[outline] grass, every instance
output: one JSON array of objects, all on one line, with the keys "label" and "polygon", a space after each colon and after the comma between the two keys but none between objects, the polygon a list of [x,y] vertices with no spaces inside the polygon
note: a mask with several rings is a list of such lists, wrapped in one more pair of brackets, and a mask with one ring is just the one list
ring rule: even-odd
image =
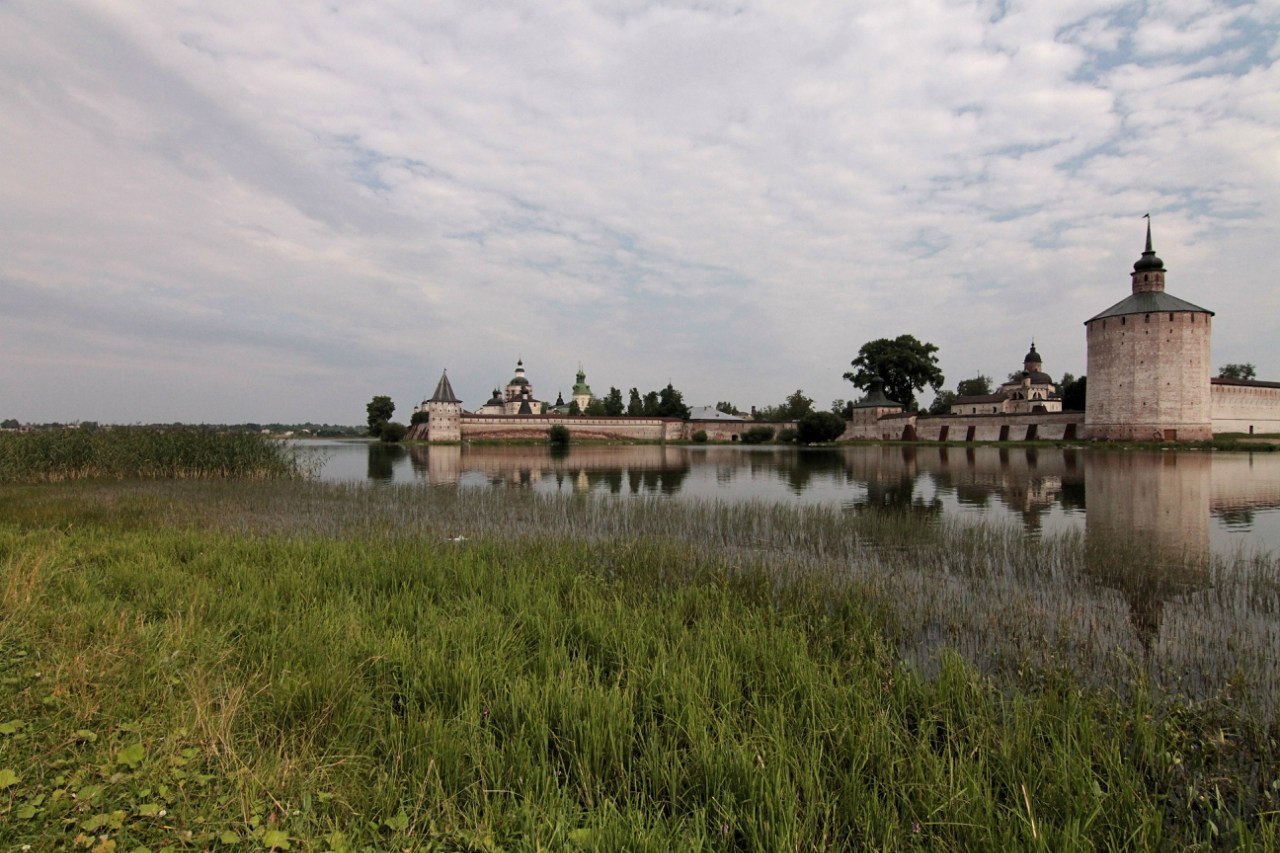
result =
[{"label": "grass", "polygon": [[[550,497],[499,491],[334,487],[300,481],[12,485],[0,497],[0,847],[349,850],[646,849],[658,850],[1276,848],[1280,785],[1278,730],[1262,710],[1247,710],[1228,685],[1201,685],[1199,699],[1156,686],[1145,668],[1098,682],[1085,669],[1103,653],[1079,649],[1091,630],[1106,647],[1129,622],[1123,606],[1072,632],[1086,606],[1115,597],[1098,572],[1137,559],[1133,554],[1090,555],[1077,539],[1033,540],[999,528],[961,528],[914,514]],[[1213,566],[1222,619],[1263,627],[1275,603],[1274,566],[1253,560]],[[1001,654],[976,653],[981,621],[1003,634],[1038,610],[1042,647],[1013,638]],[[941,642],[927,640],[950,609]],[[903,652],[932,644],[928,659]]]},{"label": "grass", "polygon": [[95,430],[53,429],[21,433],[0,431],[0,482],[42,482],[100,478],[115,479],[138,478],[221,478],[276,477],[298,473],[297,463],[282,443],[257,434],[240,432],[217,433],[197,428],[115,427]]}]

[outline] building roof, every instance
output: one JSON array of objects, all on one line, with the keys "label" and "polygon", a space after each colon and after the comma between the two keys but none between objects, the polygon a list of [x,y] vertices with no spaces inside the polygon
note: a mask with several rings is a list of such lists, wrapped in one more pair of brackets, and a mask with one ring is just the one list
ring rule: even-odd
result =
[{"label": "building roof", "polygon": [[882,408],[895,407],[902,408],[902,404],[889,398],[884,394],[882,385],[877,382],[871,388],[862,400],[852,404],[852,408]]},{"label": "building roof", "polygon": [[1024,358],[1024,364],[1029,362],[1042,363],[1042,358],[1036,350],[1034,341],[1033,341],[1027,354]]},{"label": "building roof", "polygon": [[437,402],[458,403],[463,402],[454,393],[447,375],[447,370],[443,372],[434,392],[428,402]]},{"label": "building roof", "polygon": [[1193,304],[1162,291],[1134,293],[1107,309],[1086,321],[1086,324],[1100,319],[1128,315],[1165,312],[1174,313],[1201,313],[1213,316],[1214,312]]},{"label": "building roof", "polygon": [[1242,380],[1223,377],[1211,377],[1210,384],[1247,387],[1272,388],[1280,388],[1280,382],[1265,381],[1259,380]]},{"label": "building roof", "polygon": [[1054,381],[1050,375],[1042,371],[1024,371],[1017,372],[1014,378],[1008,382],[1002,383],[1002,387],[1020,385],[1024,378],[1030,378],[1031,384],[1038,385],[1053,385]]},{"label": "building roof", "polygon": [[953,401],[951,405],[958,405],[988,403],[1003,402],[1006,398],[1004,394],[997,393],[986,395],[969,395],[956,397]]},{"label": "building roof", "polygon": [[719,420],[740,422],[748,420],[748,418],[730,414],[721,411],[713,407],[706,406],[691,409],[688,420]]}]

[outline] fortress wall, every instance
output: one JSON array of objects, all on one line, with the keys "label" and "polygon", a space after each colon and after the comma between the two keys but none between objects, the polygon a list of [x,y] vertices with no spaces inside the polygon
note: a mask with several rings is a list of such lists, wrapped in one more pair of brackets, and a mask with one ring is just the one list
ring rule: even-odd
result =
[{"label": "fortress wall", "polygon": [[1079,412],[1048,412],[1044,413],[1004,413],[981,415],[943,415],[939,416],[899,415],[883,417],[876,421],[854,419],[850,421],[840,440],[903,440],[906,427],[910,426],[917,441],[992,441],[1061,440],[1083,436],[1084,414]]},{"label": "fortress wall", "polygon": [[745,431],[757,426],[766,426],[775,430],[775,434],[784,429],[797,427],[795,421],[778,422],[734,421],[714,420],[691,420],[685,423],[683,438],[691,439],[694,433],[700,430],[707,432],[708,441],[732,441],[741,436]]},{"label": "fortress wall", "polygon": [[[918,440],[925,441],[993,441],[1062,440],[1067,438],[1070,430],[1073,438],[1082,436],[1084,414],[1079,412],[1047,412],[1043,413],[1015,413],[972,415],[920,416],[915,423]],[[969,429],[973,428],[973,436],[969,437]]]},{"label": "fortress wall", "polygon": [[683,439],[685,423],[677,419],[663,418],[597,418],[554,415],[480,416],[463,416],[461,423],[461,437],[468,440],[537,440],[545,438],[546,432],[553,425],[565,426],[573,437],[578,439],[658,441]]},{"label": "fortress wall", "polygon": [[1213,432],[1264,433],[1280,433],[1280,383],[1232,384],[1214,382],[1209,386],[1210,404]]}]

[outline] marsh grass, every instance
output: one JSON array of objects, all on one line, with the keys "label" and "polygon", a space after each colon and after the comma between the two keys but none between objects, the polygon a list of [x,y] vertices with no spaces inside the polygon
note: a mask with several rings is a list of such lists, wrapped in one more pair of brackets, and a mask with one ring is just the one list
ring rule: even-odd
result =
[{"label": "marsh grass", "polygon": [[1275,727],[1211,675],[1219,629],[1253,641],[1275,608],[1275,565],[1260,558],[1221,562],[1166,594],[1166,626],[1186,596],[1206,596],[1211,620],[1240,620],[1246,627],[1177,626],[1205,638],[1182,651],[1207,669],[1197,698],[1158,686],[1158,671],[1134,659],[1107,678],[1091,670],[1132,627],[1118,572],[1141,554],[1091,554],[1077,538],[1031,540],[1003,528],[958,526],[910,513],[843,513],[837,510],[578,498],[477,490],[327,486],[303,482],[159,483],[14,486],[0,491],[0,724],[0,846],[233,847],[323,849],[1169,849],[1276,846],[1280,776]]},{"label": "marsh grass", "polygon": [[300,471],[295,455],[278,441],[257,434],[238,432],[222,433],[204,429],[181,427],[112,427],[98,430],[60,429],[0,433],[0,482],[44,482],[87,479],[212,478],[258,478],[287,476]]}]

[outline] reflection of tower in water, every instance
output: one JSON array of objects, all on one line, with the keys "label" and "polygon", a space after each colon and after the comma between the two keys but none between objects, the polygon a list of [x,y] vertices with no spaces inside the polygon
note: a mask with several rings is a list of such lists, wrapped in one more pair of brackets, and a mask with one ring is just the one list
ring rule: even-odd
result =
[{"label": "reflection of tower in water", "polygon": [[1147,653],[1159,636],[1165,603],[1186,591],[1208,585],[1210,468],[1212,460],[1208,455],[1134,452],[1109,453],[1101,452],[1085,454],[1086,528],[1086,571],[1100,583],[1120,592],[1128,602],[1132,626]]}]

